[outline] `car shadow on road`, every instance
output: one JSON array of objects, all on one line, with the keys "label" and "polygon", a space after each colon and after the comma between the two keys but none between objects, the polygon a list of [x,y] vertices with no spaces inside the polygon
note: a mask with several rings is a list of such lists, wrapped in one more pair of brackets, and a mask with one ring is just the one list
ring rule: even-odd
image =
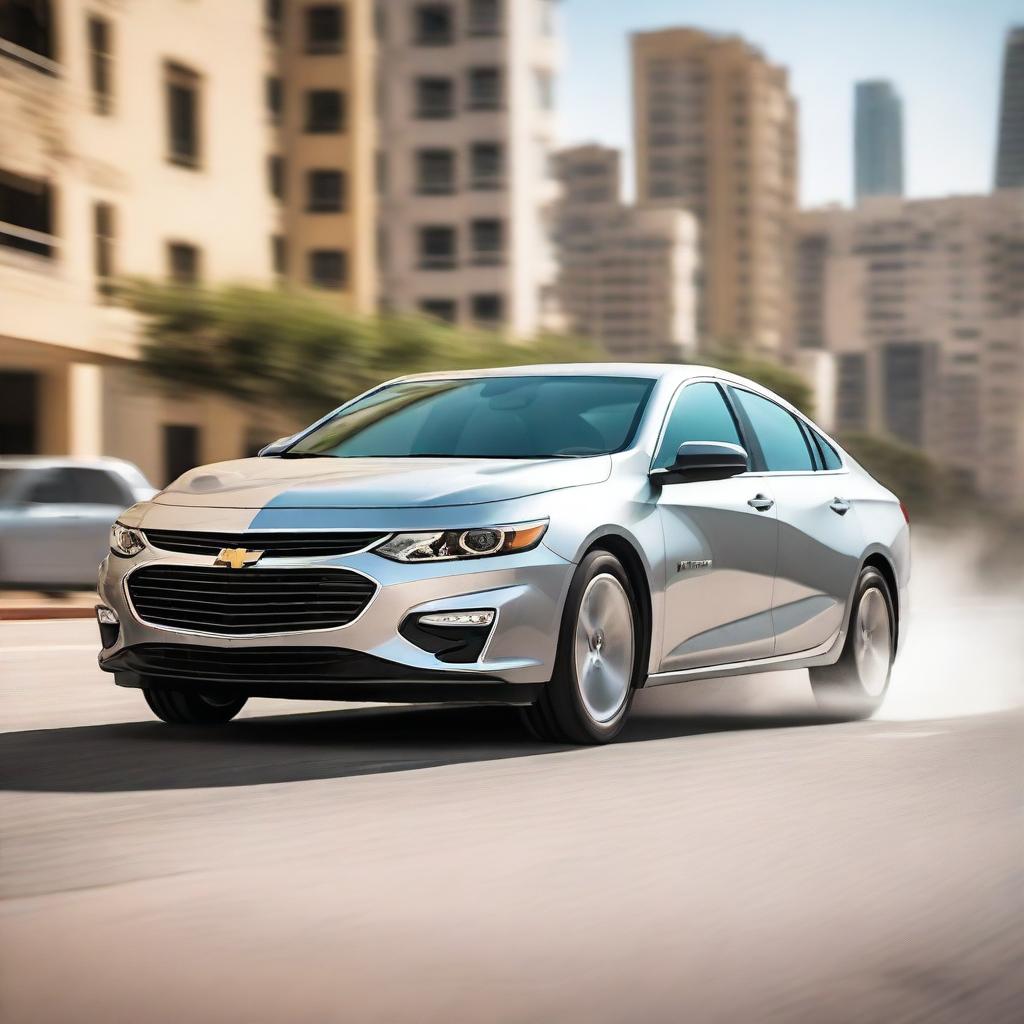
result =
[{"label": "car shadow on road", "polygon": [[[14,732],[0,735],[0,790],[30,792],[116,792],[237,786],[341,778],[563,752],[579,748],[541,744],[527,736],[514,709],[495,707],[377,707],[247,718],[218,727],[171,727],[154,721]],[[809,715],[772,716],[748,714],[647,714],[635,711],[618,743],[640,742],[726,731],[792,727],[821,721]]]}]

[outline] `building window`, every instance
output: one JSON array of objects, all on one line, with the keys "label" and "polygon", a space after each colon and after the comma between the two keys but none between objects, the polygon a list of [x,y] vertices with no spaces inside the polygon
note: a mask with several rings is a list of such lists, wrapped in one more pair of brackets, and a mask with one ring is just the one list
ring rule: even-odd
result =
[{"label": "building window", "polygon": [[197,168],[200,164],[200,79],[197,73],[179,64],[168,62],[165,66],[165,77],[168,135],[168,159],[171,163],[190,168]]},{"label": "building window", "polygon": [[191,286],[199,283],[200,273],[200,256],[199,249],[192,244],[180,242],[170,242],[167,247],[168,263],[168,273],[171,281],[178,285]]},{"label": "building window", "polygon": [[285,237],[281,235],[275,235],[271,237],[271,252],[272,270],[275,275],[282,278],[287,273],[287,250]]},{"label": "building window", "polygon": [[413,11],[414,26],[413,24],[414,41],[417,45],[428,46],[450,45],[454,40],[454,20],[451,5],[443,3],[419,4]]},{"label": "building window", "polygon": [[[55,58],[55,34],[50,0],[5,0],[0,5],[0,37],[36,55],[49,60]],[[57,69],[41,63],[37,64],[24,61],[37,70],[56,73]]]},{"label": "building window", "polygon": [[323,89],[307,90],[306,97],[306,133],[338,133],[345,130],[345,98],[343,93],[337,90]]},{"label": "building window", "polygon": [[94,236],[94,270],[97,293],[103,296],[110,296],[113,292],[114,260],[115,229],[114,218],[114,210],[111,204],[104,202],[98,202],[93,204]]},{"label": "building window", "polygon": [[473,36],[493,36],[500,35],[502,30],[502,23],[501,0],[469,0],[468,35]]},{"label": "building window", "polygon": [[477,190],[491,190],[501,188],[503,184],[504,171],[503,162],[503,152],[501,144],[496,142],[480,142],[471,144],[470,153],[470,188]]},{"label": "building window", "polygon": [[554,81],[552,73],[546,69],[536,69],[535,76],[538,106],[542,110],[549,111],[554,109]]},{"label": "building window", "polygon": [[283,157],[279,155],[271,155],[268,159],[268,182],[271,195],[281,201],[285,195],[285,162]]},{"label": "building window", "polygon": [[501,77],[498,67],[477,67],[469,69],[468,76],[468,108],[472,110],[497,110],[501,108]]},{"label": "building window", "polygon": [[306,8],[305,16],[306,38],[306,53],[311,54],[329,54],[342,52],[345,46],[346,27],[343,7],[337,4],[320,4]]},{"label": "building window", "polygon": [[96,16],[89,16],[87,25],[90,65],[90,82],[93,110],[97,115],[108,115],[112,112],[113,102],[112,63],[112,28],[109,20]]},{"label": "building window", "polygon": [[479,324],[491,326],[498,325],[504,320],[504,307],[502,295],[495,293],[473,294],[471,301],[472,320]]},{"label": "building window", "polygon": [[284,0],[265,0],[264,9],[264,22],[267,33],[276,41],[280,41],[282,35],[284,8]]},{"label": "building window", "polygon": [[417,192],[426,195],[449,194],[455,192],[455,153],[448,149],[422,149],[416,153],[416,170]]},{"label": "building window", "polygon": [[455,323],[457,319],[457,304],[455,299],[447,298],[429,298],[420,300],[419,307],[421,312],[426,316],[448,323]]},{"label": "building window", "polygon": [[452,80],[448,78],[426,77],[416,79],[416,105],[417,117],[423,119],[434,119],[451,118],[454,114],[454,86]]},{"label": "building window", "polygon": [[502,221],[495,219],[478,219],[471,222],[472,255],[472,262],[478,265],[498,265],[504,262],[504,234]]},{"label": "building window", "polygon": [[342,250],[332,249],[311,250],[309,254],[309,275],[310,283],[315,287],[333,290],[341,290],[346,286],[348,269],[347,264],[347,253]]},{"label": "building window", "polygon": [[0,247],[30,254],[49,259],[55,257],[57,250],[57,240],[54,236],[55,205],[52,187],[45,181],[26,178],[0,170]]},{"label": "building window", "polygon": [[283,113],[283,85],[279,76],[267,76],[265,83],[265,97],[267,116],[273,124],[280,124]]},{"label": "building window", "polygon": [[456,263],[456,233],[454,227],[433,225],[420,228],[419,247],[420,265],[421,269],[440,270],[454,269]]},{"label": "building window", "polygon": [[165,479],[168,483],[199,464],[200,430],[194,425],[166,424],[163,427],[163,455]]},{"label": "building window", "polygon": [[307,172],[307,211],[314,213],[339,212],[343,210],[345,205],[345,179],[342,171],[329,169],[316,169]]}]

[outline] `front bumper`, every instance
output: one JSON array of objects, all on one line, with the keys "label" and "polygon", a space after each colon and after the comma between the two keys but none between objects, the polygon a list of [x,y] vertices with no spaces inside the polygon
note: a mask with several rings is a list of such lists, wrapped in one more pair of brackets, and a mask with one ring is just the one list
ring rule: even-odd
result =
[{"label": "front bumper", "polygon": [[[377,700],[497,699],[514,703],[529,701],[553,673],[561,611],[574,566],[542,544],[530,552],[476,560],[411,564],[396,563],[370,552],[320,559],[267,558],[243,572],[302,567],[350,569],[367,577],[378,586],[366,609],[350,624],[333,628],[239,636],[225,636],[146,623],[132,606],[127,585],[130,574],[143,566],[159,564],[213,566],[213,558],[147,549],[132,559],[108,555],[100,569],[99,596],[121,621],[115,641],[100,652],[100,667],[114,674],[119,685],[184,684],[227,686],[251,695]],[[478,658],[464,663],[451,663],[411,642],[399,630],[410,615],[493,608],[496,617]]]}]

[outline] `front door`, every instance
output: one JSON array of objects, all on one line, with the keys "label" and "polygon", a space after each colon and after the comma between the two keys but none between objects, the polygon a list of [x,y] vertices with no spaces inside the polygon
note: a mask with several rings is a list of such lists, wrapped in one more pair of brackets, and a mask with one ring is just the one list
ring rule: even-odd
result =
[{"label": "front door", "polygon": [[[775,649],[771,610],[778,546],[778,523],[773,493],[767,479],[742,475],[724,480],[663,484],[658,500],[666,553],[663,646],[658,671],[666,672],[770,657]],[[682,442],[708,440],[742,445],[739,429],[718,385],[710,380],[686,383],[677,395],[653,468],[670,466]]]}]

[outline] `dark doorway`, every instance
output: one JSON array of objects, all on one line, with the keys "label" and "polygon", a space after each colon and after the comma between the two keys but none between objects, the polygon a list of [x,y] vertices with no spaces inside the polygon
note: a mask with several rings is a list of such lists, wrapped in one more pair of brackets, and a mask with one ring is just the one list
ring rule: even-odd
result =
[{"label": "dark doorway", "polygon": [[0,455],[29,455],[38,453],[39,387],[40,382],[38,373],[28,372],[0,371]]},{"label": "dark doorway", "polygon": [[193,425],[165,424],[163,429],[164,483],[169,483],[199,463],[199,445],[200,435],[199,428]]}]

